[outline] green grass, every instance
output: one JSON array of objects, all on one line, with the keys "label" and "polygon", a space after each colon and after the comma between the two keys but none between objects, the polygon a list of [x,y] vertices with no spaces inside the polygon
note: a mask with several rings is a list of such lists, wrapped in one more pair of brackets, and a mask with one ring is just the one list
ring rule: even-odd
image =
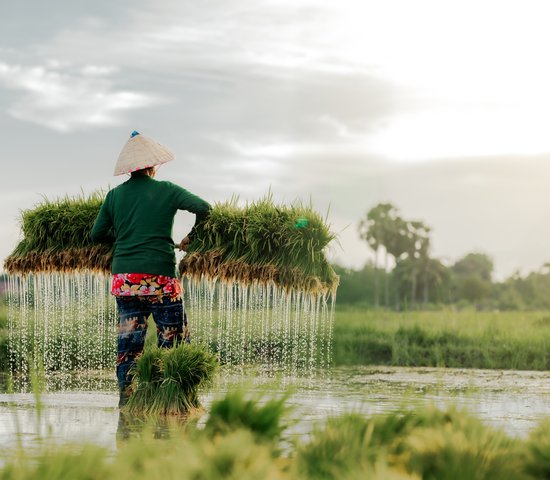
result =
[{"label": "green grass", "polygon": [[335,317],[333,359],[334,365],[385,365],[534,370],[550,370],[550,312],[477,312],[473,311],[407,312],[400,313],[383,311],[350,309],[343,307],[337,309]]},{"label": "green grass", "polygon": [[526,465],[526,471],[530,473],[534,478],[546,479],[550,478],[550,419],[546,418],[531,432],[526,443],[525,459]]}]

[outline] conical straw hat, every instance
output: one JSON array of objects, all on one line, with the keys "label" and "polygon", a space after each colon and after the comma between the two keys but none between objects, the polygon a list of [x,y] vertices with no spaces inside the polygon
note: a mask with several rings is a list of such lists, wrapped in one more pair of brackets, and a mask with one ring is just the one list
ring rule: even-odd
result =
[{"label": "conical straw hat", "polygon": [[115,166],[114,175],[120,175],[131,172],[158,165],[174,160],[175,156],[170,150],[148,137],[140,134],[136,131],[134,131],[120,153]]}]

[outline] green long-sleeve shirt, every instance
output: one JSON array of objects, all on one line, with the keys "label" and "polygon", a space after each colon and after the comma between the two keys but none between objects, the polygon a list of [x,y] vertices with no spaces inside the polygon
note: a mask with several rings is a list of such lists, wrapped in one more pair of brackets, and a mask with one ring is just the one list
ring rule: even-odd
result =
[{"label": "green long-sleeve shirt", "polygon": [[[146,175],[132,178],[108,192],[95,222],[91,233],[92,241],[114,243],[114,252],[112,266],[112,273],[144,273],[176,277],[176,263],[172,233],[174,218],[177,210],[186,210],[197,215],[195,225],[207,217],[211,205],[199,197],[168,181],[158,181]],[[193,236],[194,226],[189,236]]]}]

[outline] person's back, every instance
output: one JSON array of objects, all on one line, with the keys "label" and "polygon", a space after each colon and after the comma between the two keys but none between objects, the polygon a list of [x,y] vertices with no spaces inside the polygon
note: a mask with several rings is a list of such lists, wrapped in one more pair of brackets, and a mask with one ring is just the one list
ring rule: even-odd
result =
[{"label": "person's back", "polygon": [[186,210],[197,215],[196,223],[200,222],[207,214],[210,207],[208,203],[184,189],[170,182],[156,180],[148,175],[140,174],[133,176],[127,181],[110,191],[107,195],[104,204],[92,231],[92,237],[96,242],[107,238],[111,234],[114,238],[112,273],[138,272],[176,277],[175,264],[174,242],[172,238],[172,231],[175,215],[178,210]]}]

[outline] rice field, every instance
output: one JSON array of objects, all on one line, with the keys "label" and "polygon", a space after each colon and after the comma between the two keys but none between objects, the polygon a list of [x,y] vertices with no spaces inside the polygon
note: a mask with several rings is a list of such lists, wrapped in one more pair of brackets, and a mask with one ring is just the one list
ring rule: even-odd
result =
[{"label": "rice field", "polygon": [[[335,366],[356,365],[376,365],[528,370],[550,370],[550,312],[478,312],[474,311],[394,312],[352,309],[336,306],[331,348],[331,364]],[[94,312],[86,323],[74,321],[83,315],[80,310],[68,309],[64,318],[65,327],[52,319],[48,325],[47,343],[43,341],[36,352],[44,358],[43,366],[54,373],[58,370],[113,369],[116,340],[113,319],[108,322],[101,320],[107,315],[103,310]],[[238,325],[251,336],[244,341],[238,334],[225,338],[223,344],[217,343],[218,337],[201,339],[201,329],[211,321],[214,332],[220,320],[217,314],[210,318],[191,311],[190,327],[196,341],[218,353],[223,362],[234,363],[239,360],[249,363],[254,362],[252,352],[259,351],[266,366],[270,363],[270,358],[285,352],[306,352],[309,339],[298,335],[286,339],[286,344],[275,335],[266,340],[258,329],[256,316],[250,314]],[[22,351],[35,351],[32,338],[42,332],[34,326],[35,318],[42,323],[42,314],[29,307],[26,312],[28,319],[23,338],[16,331],[12,335],[12,354]],[[0,361],[3,372],[8,370],[8,330],[0,328]],[[52,389],[62,377],[52,374]],[[24,354],[18,364],[20,369],[25,370],[22,365],[27,361]],[[98,327],[105,329],[98,344]],[[149,333],[155,332],[154,323],[151,318]],[[312,359],[312,363],[319,364],[320,359]],[[259,331],[258,339],[252,334]],[[79,377],[85,383],[89,380]]]},{"label": "rice field", "polygon": [[534,370],[550,370],[550,312],[513,312],[437,311],[394,312],[352,309],[340,307],[335,310],[333,361],[334,365],[385,365]]},{"label": "rice field", "polygon": [[[4,451],[0,479],[122,478],[257,479],[436,479],[538,479],[550,476],[550,420],[543,419],[525,438],[517,438],[478,420],[475,416],[454,407],[420,407],[381,414],[348,413],[317,422],[307,437],[280,444],[284,435],[287,406],[284,398],[255,397],[242,391],[233,391],[210,404],[207,421],[199,424],[192,418],[184,425],[169,419],[154,423],[154,414],[142,424],[144,429],[119,440],[116,453],[95,445],[61,444],[45,440],[43,449]],[[333,351],[335,364],[439,365],[461,361],[461,366],[476,368],[475,360],[497,368],[537,367],[537,361],[545,361],[550,331],[550,316],[548,312],[509,313],[460,311],[394,313],[338,308],[336,312]],[[147,343],[155,343],[152,328]],[[498,352],[514,352],[508,358]],[[513,362],[506,366],[502,359]]]},{"label": "rice field", "polygon": [[129,436],[120,437],[115,453],[94,445],[68,444],[59,445],[49,441],[46,434],[39,450],[17,449],[3,452],[0,479],[30,479],[53,480],[70,478],[103,479],[108,478],[135,479],[279,479],[317,480],[326,479],[447,479],[451,480],[494,479],[541,479],[550,477],[550,424],[545,419],[524,439],[513,438],[498,429],[487,426],[471,415],[452,406],[441,409],[432,406],[368,416],[357,413],[348,413],[319,422],[308,437],[296,440],[282,448],[281,437],[288,426],[283,422],[284,398],[266,402],[237,391],[214,402],[205,425],[190,420],[183,428],[173,428],[174,422],[165,422],[162,434],[156,422],[151,422]]}]

